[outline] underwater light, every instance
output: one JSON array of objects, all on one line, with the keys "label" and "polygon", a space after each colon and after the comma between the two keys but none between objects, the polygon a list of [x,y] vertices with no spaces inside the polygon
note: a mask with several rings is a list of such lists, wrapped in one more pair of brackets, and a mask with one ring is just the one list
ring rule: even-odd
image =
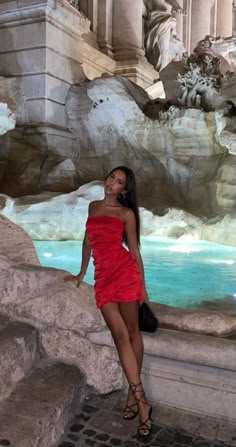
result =
[{"label": "underwater light", "polygon": [[43,253],[43,256],[48,258],[53,256],[53,254],[51,253]]}]

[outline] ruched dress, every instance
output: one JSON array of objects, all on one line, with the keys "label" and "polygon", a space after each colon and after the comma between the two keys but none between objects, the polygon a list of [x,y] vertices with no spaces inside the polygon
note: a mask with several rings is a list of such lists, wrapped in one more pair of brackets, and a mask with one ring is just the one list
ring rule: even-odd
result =
[{"label": "ruched dress", "polygon": [[142,280],[136,263],[127,249],[123,246],[122,241],[124,230],[124,224],[118,217],[112,216],[89,216],[86,223],[86,228],[88,237],[91,247],[91,253],[93,258],[94,268],[94,276],[95,284],[94,284],[96,304],[98,308],[109,302],[121,302],[142,301]]}]

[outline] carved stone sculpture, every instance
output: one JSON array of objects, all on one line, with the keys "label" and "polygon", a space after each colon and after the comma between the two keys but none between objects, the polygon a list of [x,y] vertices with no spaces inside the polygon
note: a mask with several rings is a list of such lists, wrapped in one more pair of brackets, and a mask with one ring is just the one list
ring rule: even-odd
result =
[{"label": "carved stone sculpture", "polygon": [[225,73],[228,71],[236,71],[236,37],[232,36],[232,37],[223,38],[219,36],[217,37],[207,36],[199,42],[194,50],[192,57],[192,60],[199,61],[204,55],[206,59],[207,54],[209,58],[214,59],[214,57],[218,59],[218,72]]},{"label": "carved stone sculpture", "polygon": [[79,10],[79,0],[68,0],[69,3],[74,7]]},{"label": "carved stone sculpture", "polygon": [[[22,93],[19,86],[16,78],[7,78],[0,76],[0,136],[3,135],[10,130],[14,129],[16,122],[17,109],[18,111],[22,108],[21,113],[23,114],[24,107],[24,103]],[[4,153],[4,147],[3,150]]]},{"label": "carved stone sculpture", "polygon": [[163,83],[167,99],[171,99],[175,103],[189,107],[200,108],[206,111],[220,109],[225,111],[231,103],[235,108],[236,100],[236,96],[234,92],[236,81],[236,37],[232,37],[226,38],[206,36],[203,40],[200,41],[186,62],[173,63],[164,69],[160,75],[160,77]]},{"label": "carved stone sculpture", "polygon": [[179,11],[182,9],[175,0],[144,0],[144,10],[143,14],[144,20],[144,45],[147,59],[154,67],[157,71],[161,71],[166,66],[173,60],[177,61],[181,60],[183,55],[186,51],[181,40],[178,39],[176,29],[176,20],[172,15],[172,11]]}]

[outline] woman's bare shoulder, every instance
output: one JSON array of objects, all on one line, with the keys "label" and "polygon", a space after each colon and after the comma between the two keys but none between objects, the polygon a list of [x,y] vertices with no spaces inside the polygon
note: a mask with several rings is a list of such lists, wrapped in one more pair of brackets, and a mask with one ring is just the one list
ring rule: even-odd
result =
[{"label": "woman's bare shoulder", "polygon": [[122,213],[124,221],[124,222],[128,222],[134,219],[135,219],[135,215],[132,209],[124,207],[122,209]]},{"label": "woman's bare shoulder", "polygon": [[93,214],[98,207],[101,206],[102,201],[100,200],[96,200],[91,202],[90,201],[89,208],[89,214]]}]

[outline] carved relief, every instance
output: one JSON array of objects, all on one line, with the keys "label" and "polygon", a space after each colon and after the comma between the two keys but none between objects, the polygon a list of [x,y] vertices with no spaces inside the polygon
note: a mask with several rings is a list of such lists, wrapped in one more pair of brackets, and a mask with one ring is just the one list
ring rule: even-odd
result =
[{"label": "carved relief", "polygon": [[[187,62],[187,71],[183,74],[178,76],[178,80],[181,86],[182,96],[179,100],[181,104],[189,107],[193,106],[202,108],[205,110],[214,110],[222,102],[221,95],[222,86],[224,82],[224,89],[229,79],[232,83],[232,77],[236,77],[236,37],[223,38],[219,37],[215,38],[211,36],[207,36],[199,42]],[[226,73],[225,77],[222,75]]]},{"label": "carved relief", "polygon": [[210,110],[215,108],[215,99],[219,94],[220,89],[221,85],[221,81],[220,76],[215,76],[211,77],[206,75],[202,70],[201,67],[194,67],[191,63],[190,65],[189,71],[183,75],[178,75],[177,78],[181,86],[182,92],[182,96],[179,100],[179,103],[184,106],[201,108],[205,110]]},{"label": "carved relief", "polygon": [[79,4],[79,0],[68,0],[69,4],[70,4],[75,8],[79,10],[80,10]]},{"label": "carved relief", "polygon": [[219,59],[219,69],[222,73],[226,73],[228,71],[236,71],[236,37],[232,36],[232,37],[223,38],[219,36],[218,37],[206,36],[205,39],[201,40],[197,45],[193,52],[193,56],[196,60],[197,55],[201,58],[205,55],[209,55],[211,57],[215,57]]},{"label": "carved relief", "polygon": [[154,67],[158,71],[160,71],[173,60],[177,61],[181,60],[183,55],[186,51],[182,42],[177,36],[176,27],[176,19],[173,17],[172,12],[181,12],[182,10],[176,0],[143,0],[144,6],[143,16],[144,18],[144,45],[147,59]]}]

